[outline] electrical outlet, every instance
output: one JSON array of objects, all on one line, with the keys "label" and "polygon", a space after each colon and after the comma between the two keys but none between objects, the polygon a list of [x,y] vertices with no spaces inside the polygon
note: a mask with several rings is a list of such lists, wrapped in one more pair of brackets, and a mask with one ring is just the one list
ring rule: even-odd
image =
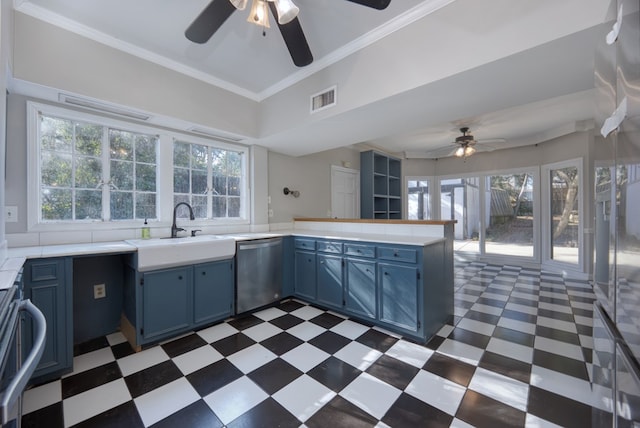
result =
[{"label": "electrical outlet", "polygon": [[5,222],[10,223],[19,221],[18,220],[18,207],[16,206],[5,206]]},{"label": "electrical outlet", "polygon": [[97,284],[93,286],[94,290],[94,299],[98,299],[106,297],[106,289],[105,284]]}]

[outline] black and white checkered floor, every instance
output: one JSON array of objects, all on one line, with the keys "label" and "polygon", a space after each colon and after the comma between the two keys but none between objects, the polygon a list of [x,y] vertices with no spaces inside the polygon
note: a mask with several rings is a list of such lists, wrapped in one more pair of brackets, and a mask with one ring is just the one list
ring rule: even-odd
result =
[{"label": "black and white checkered floor", "polygon": [[119,332],[77,347],[73,373],[59,380],[30,389],[25,393],[23,427],[186,427],[321,427],[514,426],[518,427],[591,426],[592,410],[589,376],[592,346],[592,303],[595,298],[587,281],[563,279],[560,275],[517,267],[462,262],[456,265],[455,326],[446,326],[424,347],[394,335],[292,300],[243,318],[227,321],[134,354]]}]

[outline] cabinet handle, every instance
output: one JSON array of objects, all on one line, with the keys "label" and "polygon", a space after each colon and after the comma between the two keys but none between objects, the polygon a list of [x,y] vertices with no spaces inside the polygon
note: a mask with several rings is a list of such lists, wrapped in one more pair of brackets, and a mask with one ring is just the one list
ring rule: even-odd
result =
[{"label": "cabinet handle", "polygon": [[394,257],[398,257],[399,255],[397,251],[394,252]]},{"label": "cabinet handle", "polygon": [[206,272],[204,271],[203,270],[201,274],[204,276],[206,275]]},{"label": "cabinet handle", "polygon": [[181,280],[184,278],[180,275],[179,277],[178,275],[178,279]]},{"label": "cabinet handle", "polygon": [[388,276],[389,274],[389,273],[385,271],[384,274],[384,275]]},{"label": "cabinet handle", "polygon": [[320,260],[320,264],[324,264],[325,263],[323,259],[321,262]]}]

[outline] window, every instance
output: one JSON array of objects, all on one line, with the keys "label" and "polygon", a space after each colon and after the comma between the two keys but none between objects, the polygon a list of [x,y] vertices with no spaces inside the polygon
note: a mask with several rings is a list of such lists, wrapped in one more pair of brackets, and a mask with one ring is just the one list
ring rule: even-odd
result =
[{"label": "window", "polygon": [[57,117],[40,113],[38,135],[40,164],[38,205],[40,222],[87,221],[131,220],[156,217],[156,154],[158,137],[110,128],[102,125]]},{"label": "window", "polygon": [[[174,204],[181,202],[187,202],[193,207],[196,218],[208,219],[215,218],[240,218],[244,216],[242,184],[244,173],[243,153],[236,151],[180,141],[175,141],[173,153],[174,177],[173,181],[174,195]],[[186,216],[186,211],[177,215]]]},{"label": "window", "polygon": [[[248,179],[248,148],[240,145],[225,143],[141,124],[137,124],[45,104],[27,102],[28,172],[28,229],[34,231],[51,231],[117,229],[138,228],[145,218],[162,226],[171,224],[174,205],[178,202],[188,202],[194,209],[196,220],[194,226],[215,226],[227,224],[247,224],[250,205]],[[178,215],[183,217],[188,214],[188,210],[178,210]]]}]

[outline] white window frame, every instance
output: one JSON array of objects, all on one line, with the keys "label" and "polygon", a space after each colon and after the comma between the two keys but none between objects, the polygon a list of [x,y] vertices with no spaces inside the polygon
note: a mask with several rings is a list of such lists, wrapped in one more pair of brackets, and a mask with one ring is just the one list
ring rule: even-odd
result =
[{"label": "white window frame", "polygon": [[[436,207],[434,193],[438,180],[433,176],[405,176],[404,183],[403,192],[405,196],[405,202],[403,205],[403,212],[402,214],[403,218],[407,219],[409,214],[409,194],[408,189],[409,185],[409,181],[426,181],[428,184],[429,197],[428,210],[432,215],[428,220],[434,220],[440,217],[439,211],[436,217],[435,205]],[[438,186],[438,193],[437,197],[440,197]],[[439,208],[439,202],[438,204],[438,210]]]},{"label": "white window frame", "polygon": [[250,223],[250,194],[249,147],[221,142],[216,140],[197,137],[172,130],[120,120],[61,107],[49,104],[27,101],[27,231],[32,232],[61,231],[83,231],[140,228],[140,220],[128,220],[106,221],[101,220],[87,221],[54,221],[40,222],[39,204],[40,186],[39,127],[39,115],[52,116],[65,119],[81,121],[132,132],[155,135],[159,135],[158,150],[156,162],[157,168],[157,220],[152,223],[159,227],[171,227],[173,212],[173,141],[177,140],[207,145],[227,150],[231,150],[242,153],[243,173],[241,183],[241,218],[198,219],[189,223],[194,227],[203,226],[244,225]]}]

